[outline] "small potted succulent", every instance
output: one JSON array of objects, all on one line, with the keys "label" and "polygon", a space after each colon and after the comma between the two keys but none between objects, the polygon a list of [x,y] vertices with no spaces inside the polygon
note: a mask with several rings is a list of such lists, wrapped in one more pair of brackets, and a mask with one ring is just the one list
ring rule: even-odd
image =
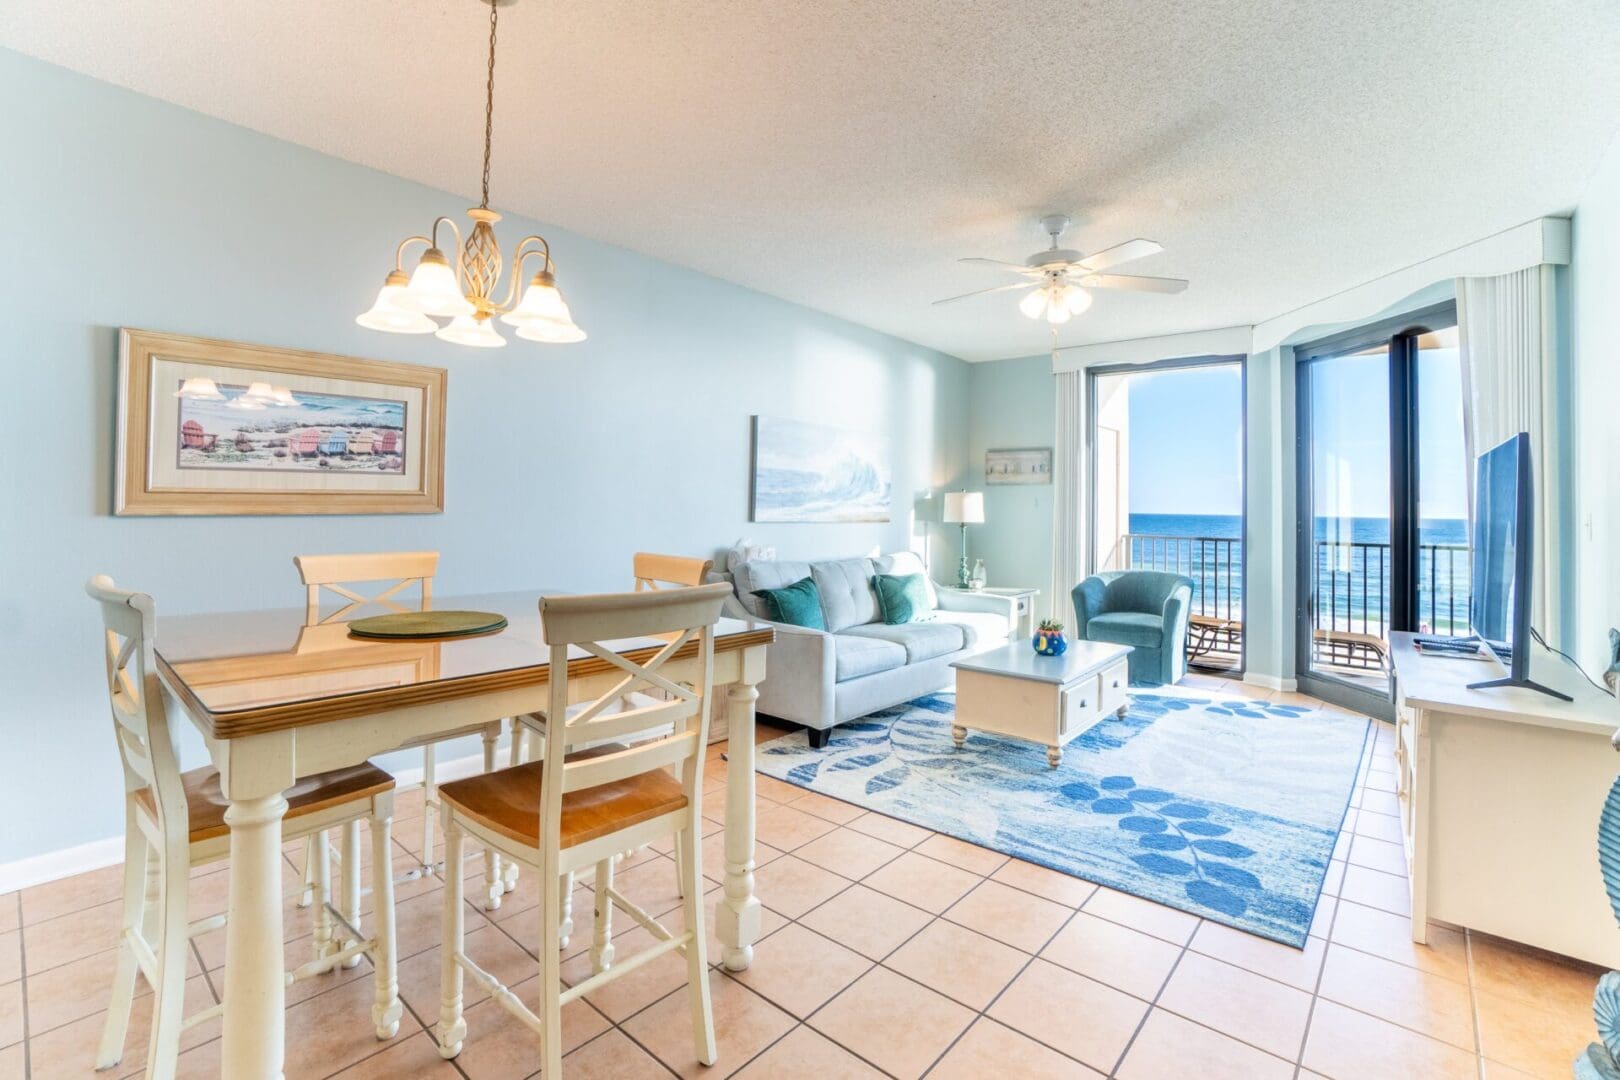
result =
[{"label": "small potted succulent", "polygon": [[1041,621],[1032,641],[1034,650],[1037,654],[1048,656],[1060,656],[1066,651],[1067,642],[1063,633],[1064,623],[1048,619]]}]

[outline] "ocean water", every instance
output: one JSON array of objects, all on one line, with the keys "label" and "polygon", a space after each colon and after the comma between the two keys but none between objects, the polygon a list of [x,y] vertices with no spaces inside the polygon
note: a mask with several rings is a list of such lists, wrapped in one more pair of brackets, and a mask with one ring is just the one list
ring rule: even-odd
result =
[{"label": "ocean water", "polygon": [[[1235,515],[1134,514],[1129,515],[1132,540],[1125,565],[1175,570],[1194,579],[1193,613],[1242,619],[1242,521]],[[1377,634],[1387,631],[1389,606],[1389,521],[1385,518],[1317,518],[1316,525],[1317,626]],[[1460,519],[1425,519],[1420,526],[1418,618],[1425,633],[1466,633],[1470,573],[1466,523]]]}]

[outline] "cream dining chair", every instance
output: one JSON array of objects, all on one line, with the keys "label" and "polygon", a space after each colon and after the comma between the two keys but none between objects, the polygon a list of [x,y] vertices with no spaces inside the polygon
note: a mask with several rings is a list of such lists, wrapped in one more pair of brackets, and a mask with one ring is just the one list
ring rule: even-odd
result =
[{"label": "cream dining chair", "polygon": [[[126,820],[122,923],[111,999],[97,1056],[96,1069],[110,1069],[121,1060],[139,973],[154,990],[146,1076],[164,1080],[175,1076],[182,1030],[222,1014],[222,1004],[183,1018],[188,945],[193,936],[225,926],[227,915],[188,921],[188,886],[191,869],[229,857],[229,825],[218,773],[212,767],[180,772],[153,652],[155,613],[151,596],[118,589],[110,577],[96,575],[85,587],[101,608],[106,682],[124,775]],[[366,764],[303,778],[288,792],[283,827],[287,840],[324,836],[325,829],[371,822],[374,937],[365,939],[360,928],[358,875],[345,878],[341,905],[332,906],[329,873],[318,872],[314,926],[315,958],[288,974],[289,982],[321,974],[369,955],[375,967],[372,1020],[379,1040],[396,1035],[402,1008],[397,991],[390,828],[395,781],[385,771]]]},{"label": "cream dining chair", "polygon": [[[593,975],[565,990],[560,982],[560,897],[549,888],[540,889],[539,1012],[531,1011],[516,995],[466,955],[460,878],[449,874],[444,889],[440,1020],[436,1031],[441,1056],[457,1057],[468,1034],[463,1014],[463,976],[468,973],[492,998],[540,1036],[543,1077],[561,1076],[561,1008],[606,983],[675,950],[685,955],[696,1056],[707,1065],[715,1060],[702,896],[700,811],[715,624],[730,586],[720,584],[676,590],[542,598],[542,633],[549,649],[549,732],[539,761],[446,784],[440,790],[448,859],[457,859],[468,836],[535,870],[543,883],[594,864]],[[614,860],[621,852],[672,836],[681,855],[683,926],[669,931],[613,887]],[[624,677],[597,696],[570,706],[570,650],[622,670]],[[649,932],[658,942],[614,965],[610,915],[615,904]],[[671,658],[695,641],[700,675],[690,686],[677,683],[660,672]],[[611,642],[647,637],[652,655],[640,663],[616,652]],[[666,697],[637,694],[635,707],[623,708],[627,695],[645,688]]]},{"label": "cream dining chair", "polygon": [[[305,625],[311,627],[343,621],[368,608],[378,608],[380,614],[432,609],[432,585],[440,555],[435,551],[299,555],[292,559],[306,588]],[[474,733],[483,737],[485,772],[495,768],[495,753],[502,722],[472,724],[467,729],[417,744],[423,749],[423,789],[424,795],[421,863],[398,877],[401,883],[434,874],[434,828],[437,809],[437,744]],[[485,854],[490,907],[496,907],[504,890],[500,870],[494,854]],[[310,889],[320,866],[314,839],[305,847],[305,904],[309,902]],[[358,830],[345,834],[338,863],[347,868],[354,848],[354,866],[358,866]],[[347,602],[342,607],[323,615],[323,589]],[[420,598],[415,607],[408,607],[397,599],[415,586]],[[359,584],[373,585],[380,582],[389,584],[372,596],[355,590]]]},{"label": "cream dining chair", "polygon": [[[633,555],[632,564],[635,592],[656,591],[669,587],[690,587],[703,585],[713,566],[713,560],[638,551]],[[510,748],[510,764],[515,766],[528,759],[530,734],[543,741],[545,734],[545,722],[542,717],[533,714],[513,718]],[[566,948],[573,930],[572,908],[573,874],[566,873],[559,884],[561,899],[561,945]],[[518,871],[516,863],[508,863],[504,870],[504,889],[508,892],[515,888]],[[633,703],[627,700],[624,707],[630,707]]]}]

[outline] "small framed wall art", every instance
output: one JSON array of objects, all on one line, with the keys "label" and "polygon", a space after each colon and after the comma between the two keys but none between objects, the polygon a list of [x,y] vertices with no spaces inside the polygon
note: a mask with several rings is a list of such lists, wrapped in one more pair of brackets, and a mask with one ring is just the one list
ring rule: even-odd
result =
[{"label": "small framed wall art", "polygon": [[120,515],[277,515],[442,513],[446,371],[442,369],[126,329],[120,335],[115,512]]},{"label": "small framed wall art", "polygon": [[1011,449],[991,449],[986,452],[985,481],[987,485],[1039,485],[1052,483],[1052,448],[1015,448]]}]

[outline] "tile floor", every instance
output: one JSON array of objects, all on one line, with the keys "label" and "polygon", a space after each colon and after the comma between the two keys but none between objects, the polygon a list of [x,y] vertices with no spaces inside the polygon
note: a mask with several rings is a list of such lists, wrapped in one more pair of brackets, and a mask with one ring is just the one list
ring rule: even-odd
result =
[{"label": "tile floor", "polygon": [[[706,1071],[694,1062],[679,958],[667,956],[569,1007],[564,1020],[566,1077],[984,1077],[1477,1078],[1568,1077],[1571,1059],[1591,1039],[1590,999],[1597,971],[1438,925],[1427,948],[1411,944],[1395,810],[1391,730],[1381,727],[1369,749],[1307,948],[1298,951],[760,777],[758,885],[767,930],[749,972],[712,978],[720,1062]],[[118,869],[112,868],[0,897],[0,1079],[140,1075],[144,1058],[146,1010],[137,1002],[124,1066],[108,1074],[92,1074],[118,924]],[[513,1079],[536,1075],[535,1040],[469,982],[469,1040],[455,1064],[440,1061],[428,1032],[437,1014],[440,887],[432,881],[401,888],[398,903],[404,1021],[395,1040],[379,1044],[370,1032],[367,966],[301,983],[289,992],[287,1077]],[[535,883],[530,875],[497,913],[468,908],[468,951],[521,994],[534,994]],[[668,852],[646,851],[619,874],[620,888],[655,913],[678,907]],[[221,986],[222,934],[197,938],[187,996],[193,1009],[215,1001]],[[705,872],[718,883],[724,763],[711,749]],[[182,1076],[217,1076],[219,1022],[187,1032]],[[420,796],[403,792],[395,835],[402,854],[420,843]],[[221,909],[225,876],[218,870],[193,877],[194,916]],[[570,980],[588,974],[588,930],[575,934],[563,971]],[[307,913],[289,908],[289,956],[302,958],[309,944]],[[617,937],[620,958],[650,939],[640,930]],[[589,890],[576,892],[576,914],[590,911]]]}]

